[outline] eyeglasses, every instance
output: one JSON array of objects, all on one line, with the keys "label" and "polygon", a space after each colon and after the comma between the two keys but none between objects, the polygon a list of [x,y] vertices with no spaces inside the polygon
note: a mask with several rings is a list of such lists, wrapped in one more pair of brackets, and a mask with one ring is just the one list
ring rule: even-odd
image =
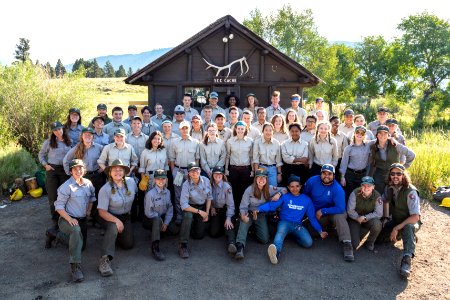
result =
[{"label": "eyeglasses", "polygon": [[306,123],[317,123],[315,121],[307,120]]},{"label": "eyeglasses", "polygon": [[390,172],[390,176],[402,176],[403,174],[403,172]]}]

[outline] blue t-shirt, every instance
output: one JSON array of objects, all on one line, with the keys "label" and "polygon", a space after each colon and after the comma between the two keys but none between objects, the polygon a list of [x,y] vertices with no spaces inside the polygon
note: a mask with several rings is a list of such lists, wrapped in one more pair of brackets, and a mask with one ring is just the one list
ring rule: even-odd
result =
[{"label": "blue t-shirt", "polygon": [[323,215],[341,214],[345,212],[345,193],[343,189],[336,180],[333,180],[333,183],[329,185],[324,185],[321,180],[320,175],[317,175],[310,178],[305,184],[303,192],[311,198],[313,204],[316,211],[321,209]]}]

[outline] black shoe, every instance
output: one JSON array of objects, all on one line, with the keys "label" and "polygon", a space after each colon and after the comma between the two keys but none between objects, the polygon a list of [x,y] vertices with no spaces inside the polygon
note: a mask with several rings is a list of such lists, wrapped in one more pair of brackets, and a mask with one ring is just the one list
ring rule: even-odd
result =
[{"label": "black shoe", "polygon": [[407,255],[404,255],[402,259],[400,269],[400,275],[405,279],[409,277],[411,272],[411,257]]},{"label": "black shoe", "polygon": [[165,259],[165,258],[164,254],[160,251],[159,246],[159,241],[154,241],[152,244],[152,253],[155,259],[159,261],[164,261]]},{"label": "black shoe", "polygon": [[344,242],[343,247],[344,256],[344,260],[350,262],[354,261],[353,248],[352,243],[350,242]]},{"label": "black shoe", "polygon": [[236,246],[237,247],[237,251],[234,257],[235,259],[240,260],[244,258],[244,245],[241,243],[237,243]]},{"label": "black shoe", "polygon": [[81,264],[77,263],[72,263],[71,266],[71,270],[72,280],[75,282],[81,282],[84,280],[84,276],[81,269]]},{"label": "black shoe", "polygon": [[52,247],[52,244],[53,242],[56,238],[58,231],[53,227],[51,227],[46,230],[46,237],[45,248],[48,249]]}]

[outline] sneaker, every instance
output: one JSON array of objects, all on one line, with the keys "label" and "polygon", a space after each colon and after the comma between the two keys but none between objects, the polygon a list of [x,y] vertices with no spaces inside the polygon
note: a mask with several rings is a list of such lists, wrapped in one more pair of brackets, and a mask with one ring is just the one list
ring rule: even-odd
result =
[{"label": "sneaker", "polygon": [[272,264],[277,264],[278,262],[277,250],[275,245],[274,244],[270,244],[268,248],[268,255],[270,260]]},{"label": "sneaker", "polygon": [[189,257],[189,253],[188,248],[186,243],[180,243],[178,251],[179,252],[179,256],[184,259],[190,258]]},{"label": "sneaker", "polygon": [[46,237],[45,248],[48,249],[52,247],[52,244],[55,239],[56,239],[58,232],[58,230],[53,227],[51,227],[46,230]]},{"label": "sneaker", "polygon": [[411,272],[411,257],[407,255],[404,255],[402,259],[400,269],[400,275],[405,279],[409,277]]},{"label": "sneaker", "polygon": [[164,254],[160,251],[159,246],[159,241],[154,241],[152,244],[152,253],[154,258],[159,261],[164,261],[165,259],[165,258]]},{"label": "sneaker", "polygon": [[73,282],[82,282],[84,279],[83,272],[82,274],[81,264],[77,263],[72,263],[71,266],[71,273]]},{"label": "sneaker", "polygon": [[353,248],[351,242],[344,242],[343,247],[344,256],[344,260],[350,262],[354,261]]},{"label": "sneaker", "polygon": [[101,274],[101,276],[106,277],[113,275],[113,270],[112,270],[110,261],[108,255],[105,255],[100,258],[100,261],[98,269]]},{"label": "sneaker", "polygon": [[235,259],[240,260],[244,258],[244,245],[242,243],[238,243],[236,244],[237,248],[237,251],[234,257]]},{"label": "sneaker", "polygon": [[374,243],[373,241],[369,242],[371,241],[366,241],[365,243],[365,247],[370,251],[374,251]]},{"label": "sneaker", "polygon": [[230,243],[228,246],[227,250],[229,254],[236,254],[237,250],[236,245],[234,243]]}]

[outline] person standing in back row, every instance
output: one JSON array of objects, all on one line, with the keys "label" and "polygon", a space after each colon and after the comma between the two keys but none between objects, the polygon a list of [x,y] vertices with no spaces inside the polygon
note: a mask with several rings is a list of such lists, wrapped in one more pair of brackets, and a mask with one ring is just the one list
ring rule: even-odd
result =
[{"label": "person standing in back row", "polygon": [[269,122],[273,116],[277,114],[281,114],[284,117],[286,113],[284,109],[279,105],[280,101],[280,92],[278,91],[273,91],[271,98],[271,104],[270,106],[266,108],[266,117]]}]

